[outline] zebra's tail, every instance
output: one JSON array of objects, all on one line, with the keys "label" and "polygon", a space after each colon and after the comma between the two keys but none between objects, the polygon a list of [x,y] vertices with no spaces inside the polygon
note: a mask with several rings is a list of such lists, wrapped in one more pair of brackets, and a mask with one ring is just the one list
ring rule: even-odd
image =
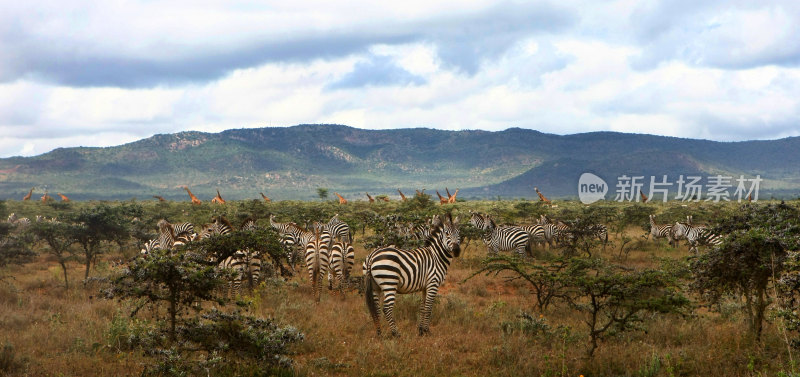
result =
[{"label": "zebra's tail", "polygon": [[315,248],[314,253],[312,271],[312,292],[314,293],[316,301],[319,302],[321,294],[321,285],[322,283],[320,275],[320,253],[318,249],[319,248]]},{"label": "zebra's tail", "polygon": [[378,335],[380,335],[380,330],[379,315],[378,308],[376,304],[376,299],[373,285],[375,284],[374,280],[372,276],[370,268],[366,264],[363,266],[364,272],[364,294],[366,305],[369,311],[375,325]]}]

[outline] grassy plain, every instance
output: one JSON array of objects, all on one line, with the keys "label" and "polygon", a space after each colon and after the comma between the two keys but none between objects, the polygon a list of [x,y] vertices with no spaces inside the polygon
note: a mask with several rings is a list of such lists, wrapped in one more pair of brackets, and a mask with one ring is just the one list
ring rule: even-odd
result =
[{"label": "grassy plain", "polygon": [[[638,331],[622,333],[603,342],[592,358],[587,358],[588,334],[583,315],[558,301],[543,312],[537,311],[529,285],[510,274],[470,276],[479,268],[486,253],[484,245],[474,241],[453,264],[433,310],[431,336],[417,337],[416,322],[421,294],[399,296],[396,311],[400,337],[376,336],[362,297],[354,290],[338,296],[326,290],[319,305],[314,303],[307,275],[299,274],[286,281],[276,279],[265,282],[248,298],[250,315],[274,318],[302,329],[306,339],[294,348],[294,374],[302,376],[631,376],[717,376],[796,375],[795,358],[784,339],[779,321],[768,321],[760,343],[748,338],[739,300],[733,296],[714,309],[702,305],[701,299],[686,291],[695,305],[689,316],[657,315],[649,316]],[[69,262],[70,290],[65,290],[60,268],[53,258],[41,253],[31,264],[9,266],[0,272],[5,278],[0,287],[0,373],[15,376],[116,376],[139,375],[144,367],[153,361],[138,351],[121,350],[114,342],[114,329],[127,321],[130,306],[98,297],[98,285],[81,285],[83,264]],[[232,219],[251,212],[265,220],[267,212],[290,216],[292,206],[306,206],[308,214],[317,211],[329,217],[331,211],[342,212],[345,219],[362,211],[389,213],[400,209],[397,203],[354,203],[347,210],[329,202],[264,204],[247,201],[232,203],[225,207],[191,207],[184,203],[155,204],[142,202],[148,212],[169,216],[171,221],[187,220],[201,223],[211,213],[227,213]],[[635,224],[611,233],[611,245],[596,254],[631,268],[658,268],[660,258],[682,260],[690,254],[684,244],[676,248],[641,237],[646,231]],[[536,202],[508,201],[500,202],[465,202],[445,207],[467,217],[467,209],[502,213],[515,222],[530,222],[540,210],[557,216],[567,209],[577,211],[584,206],[570,202],[556,203],[557,207],[543,208]],[[657,215],[678,217],[685,211],[695,211],[702,220],[710,220],[715,211],[733,209],[735,204],[712,206],[651,203]],[[113,261],[136,254],[135,246],[111,246],[90,275],[107,276],[113,272]],[[7,202],[7,211],[33,217],[39,212],[52,217],[60,210],[37,203]],[[364,235],[356,232],[356,267],[360,265],[368,252],[359,241]],[[612,203],[612,212],[622,210],[624,204]],[[622,236],[631,238],[620,253]],[[151,321],[150,313],[143,313],[138,320]],[[534,318],[533,322],[522,319],[523,312]],[[539,249],[540,257],[551,252]]]}]

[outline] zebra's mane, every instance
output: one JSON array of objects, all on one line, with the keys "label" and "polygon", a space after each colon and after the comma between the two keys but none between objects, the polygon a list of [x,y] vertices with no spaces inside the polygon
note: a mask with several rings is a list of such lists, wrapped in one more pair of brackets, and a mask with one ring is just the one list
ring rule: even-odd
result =
[{"label": "zebra's mane", "polygon": [[255,226],[257,220],[252,216],[248,216],[242,223],[241,228],[243,229],[249,225],[246,224],[251,223],[252,223],[252,226]]},{"label": "zebra's mane", "polygon": [[218,216],[216,216],[212,217],[212,222],[221,222],[232,230],[234,230],[233,226],[231,224],[224,216],[220,215]]}]

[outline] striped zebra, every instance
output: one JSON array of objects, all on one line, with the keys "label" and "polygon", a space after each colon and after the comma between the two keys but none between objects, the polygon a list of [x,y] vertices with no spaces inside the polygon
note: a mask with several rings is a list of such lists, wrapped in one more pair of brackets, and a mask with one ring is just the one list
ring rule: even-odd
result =
[{"label": "striped zebra", "polygon": [[690,246],[689,251],[697,254],[699,245],[714,246],[720,245],[723,240],[722,236],[714,233],[706,227],[701,225],[692,225],[687,223],[675,222],[677,223],[673,226],[675,238],[686,239]]},{"label": "striped zebra", "polygon": [[488,231],[491,231],[482,238],[487,247],[487,251],[492,254],[496,254],[500,251],[508,251],[512,250],[516,252],[522,257],[526,256],[526,251],[530,251],[531,237],[527,230],[514,226],[497,226],[492,219],[489,219]]},{"label": "striped zebra", "polygon": [[382,305],[384,314],[391,330],[392,335],[398,335],[394,314],[395,295],[424,291],[425,297],[420,309],[418,328],[420,335],[428,334],[432,307],[440,285],[444,282],[452,258],[460,255],[460,241],[457,216],[454,220],[449,214],[443,219],[438,216],[434,216],[431,236],[424,247],[411,250],[405,250],[390,246],[377,249],[370,253],[363,264],[365,287],[365,301],[379,336],[381,332],[379,309],[381,307],[380,296],[383,296]]},{"label": "striped zebra", "polygon": [[344,283],[349,281],[350,273],[353,269],[355,255],[353,246],[349,243],[340,241],[333,244],[330,255],[330,267],[328,273],[329,288],[332,288],[332,280],[336,280],[338,289],[342,291]]},{"label": "striped zebra", "polygon": [[254,289],[258,284],[260,278],[261,268],[261,259],[256,251],[247,250],[238,250],[230,256],[220,262],[219,267],[231,269],[234,273],[234,275],[228,284],[228,289],[227,293],[228,297],[234,297],[241,294],[241,287],[245,282],[249,290]]},{"label": "striped zebra", "polygon": [[141,256],[146,256],[148,255],[153,251],[157,249],[161,249],[158,238],[156,238],[148,241],[144,243],[143,247],[140,251]]},{"label": "striped zebra", "polygon": [[339,214],[335,214],[329,221],[327,224],[328,231],[331,236],[333,240],[350,243],[352,243],[352,234],[351,229],[348,224],[339,219]]},{"label": "striped zebra", "polygon": [[15,214],[17,213],[11,213],[8,217],[8,222],[17,226],[21,226],[23,227],[27,226],[31,224],[31,220],[29,218],[25,217],[20,218]]},{"label": "striped zebra", "polygon": [[661,238],[667,238],[670,245],[675,245],[675,234],[673,231],[673,225],[669,224],[657,224],[655,221],[655,215],[649,215],[650,227],[650,234],[653,238],[654,241]]},{"label": "striped zebra", "polygon": [[180,245],[184,244],[182,240],[178,240],[175,234],[174,229],[170,223],[166,219],[162,219],[157,223],[158,233],[158,244],[160,248],[165,249],[171,249],[175,246],[176,242]]},{"label": "striped zebra", "polygon": [[[261,278],[261,272],[262,262],[261,253],[257,251],[247,249],[239,254],[238,263],[242,266],[240,269],[241,275],[241,280],[247,282],[250,289],[252,289],[256,287]],[[255,219],[251,217],[246,219],[240,228],[241,231],[252,232],[260,229],[256,223]]]},{"label": "striped zebra", "polygon": [[488,215],[484,215],[479,213],[470,211],[471,216],[470,219],[470,224],[474,227],[481,230],[488,230],[489,224],[490,219]]},{"label": "striped zebra", "polygon": [[593,235],[601,241],[602,241],[603,249],[604,251],[609,240],[607,226],[603,224],[592,224],[589,228]]},{"label": "striped zebra", "polygon": [[540,244],[543,246],[546,242],[544,226],[536,224],[538,225],[524,225],[519,227],[524,230],[528,233],[530,238],[529,241],[531,244],[531,248],[534,244],[538,245]]},{"label": "striped zebra", "polygon": [[541,225],[544,232],[544,239],[548,246],[552,249],[554,242],[558,243],[559,239],[564,235],[561,233],[566,231],[569,229],[563,223],[559,223],[562,225],[555,224],[545,215],[541,215],[539,221],[538,219],[537,225]]},{"label": "striped zebra", "polygon": [[312,292],[315,297],[316,302],[320,301],[322,281],[327,274],[329,266],[330,252],[328,245],[331,243],[331,235],[326,231],[317,229],[311,232],[311,237],[305,248],[305,259],[312,286]]},{"label": "striped zebra", "polygon": [[198,235],[195,231],[193,223],[188,222],[182,222],[184,223],[171,224],[175,235],[176,241],[183,242],[181,243],[186,244],[196,239]]},{"label": "striped zebra", "polygon": [[157,249],[171,250],[175,246],[184,245],[191,240],[187,233],[181,233],[181,237],[176,237],[175,228],[165,219],[161,219],[157,224],[158,233],[157,237],[148,241],[143,245],[143,249],[140,250],[140,254],[147,255]]},{"label": "striped zebra", "polygon": [[[247,250],[238,250],[231,255],[220,261],[218,267],[231,269],[234,273],[225,292],[226,297],[234,297],[241,294],[241,286],[246,281],[249,288],[252,289],[256,287],[260,278],[261,268],[261,259],[258,252],[245,249]],[[214,216],[211,223],[202,227],[198,238],[203,239],[218,235],[223,236],[233,232],[233,228],[229,221],[223,216]],[[245,220],[241,229],[247,231],[251,231],[257,229],[254,219],[250,218]]]},{"label": "striped zebra", "polygon": [[[521,256],[525,256],[525,251],[532,252],[534,243],[545,240],[544,228],[540,225],[524,226],[497,226],[494,221],[490,216],[470,211],[471,215],[470,222],[475,228],[485,231],[490,231],[482,238],[490,252],[513,250],[517,251]],[[522,237],[520,231],[527,233],[528,237]],[[525,243],[520,250],[520,244],[524,239]]]},{"label": "striped zebra", "polygon": [[281,238],[281,243],[286,250],[287,259],[290,269],[294,272],[295,261],[296,261],[298,254],[298,249],[305,249],[305,244],[301,241],[310,239],[308,236],[304,237],[303,236],[307,231],[296,224],[292,222],[282,223],[275,221],[275,216],[271,214],[269,219],[271,227],[276,230]]}]

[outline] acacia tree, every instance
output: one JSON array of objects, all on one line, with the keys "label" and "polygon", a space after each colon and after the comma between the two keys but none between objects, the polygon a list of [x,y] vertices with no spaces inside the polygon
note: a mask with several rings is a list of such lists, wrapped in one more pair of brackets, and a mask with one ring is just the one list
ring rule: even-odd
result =
[{"label": "acacia tree", "polygon": [[569,291],[567,296],[570,306],[586,315],[584,322],[589,327],[590,347],[587,354],[591,357],[598,346],[598,342],[611,334],[615,334],[635,329],[637,324],[643,321],[642,313],[679,313],[689,305],[689,301],[680,291],[676,277],[666,271],[649,269],[632,271],[611,264],[600,258],[574,258],[567,269],[561,274],[560,280]]},{"label": "acacia tree", "polygon": [[75,227],[69,223],[59,222],[42,221],[33,223],[30,229],[37,239],[46,243],[48,253],[56,257],[57,261],[62,269],[66,289],[69,289],[66,263],[74,258],[69,247],[76,242],[75,235]]},{"label": "acacia tree", "polygon": [[125,239],[129,238],[129,223],[125,218],[119,207],[112,207],[105,204],[101,204],[96,206],[84,208],[77,213],[70,216],[69,221],[73,223],[73,236],[76,242],[82,247],[83,256],[83,262],[85,266],[84,285],[88,279],[90,269],[92,264],[96,262],[97,257],[105,251],[105,247],[107,243],[114,242],[120,239]]},{"label": "acacia tree", "polygon": [[[15,224],[12,224],[4,221],[0,221],[0,268],[10,264],[20,264],[25,263],[31,260],[35,254],[30,246],[33,240],[29,233],[23,228]],[[4,201],[0,201],[0,217],[6,216],[6,209]],[[0,275],[0,281],[4,277]]]},{"label": "acacia tree", "polygon": [[521,278],[529,283],[537,297],[537,306],[544,311],[553,300],[559,300],[568,303],[570,307],[584,314],[589,333],[589,343],[588,354],[591,357],[601,341],[610,335],[632,330],[644,320],[643,313],[679,313],[690,304],[680,291],[676,275],[670,269],[656,270],[630,270],[609,263],[601,258],[585,258],[557,259],[543,263],[536,264],[513,257],[494,256],[485,260],[483,268],[472,276],[483,272],[490,273],[511,272],[514,276],[510,280]]},{"label": "acacia tree", "polygon": [[317,194],[320,199],[323,200],[327,199],[329,194],[329,189],[327,188],[317,188]]},{"label": "acacia tree", "polygon": [[514,276],[507,278],[506,281],[521,279],[529,283],[535,296],[538,311],[546,311],[549,305],[558,299],[563,300],[567,299],[565,288],[560,275],[568,265],[566,259],[558,258],[540,263],[532,263],[514,256],[495,255],[489,257],[482,262],[483,266],[464,281],[468,280],[475,276],[483,273],[496,276],[503,272],[512,272]]},{"label": "acacia tree", "polygon": [[[155,328],[144,335],[125,337],[130,346],[142,348],[146,354],[160,356],[163,361],[145,370],[142,375],[269,375],[285,373],[292,361],[286,357],[289,345],[303,339],[303,334],[291,326],[280,327],[272,320],[249,317],[237,312],[223,313],[215,309],[207,312],[203,307],[202,302],[211,302],[224,306],[228,301],[222,297],[222,288],[234,275],[233,271],[219,268],[219,261],[244,248],[257,248],[261,250],[280,250],[274,235],[268,232],[236,232],[231,235],[219,236],[189,244],[176,250],[154,250],[145,257],[135,258],[112,282],[112,287],[106,290],[106,297],[142,302],[132,310],[132,317],[145,305],[167,308],[167,320],[155,322]],[[276,260],[280,253],[274,252]]]},{"label": "acacia tree", "polygon": [[703,295],[709,302],[716,303],[727,294],[733,294],[743,298],[749,333],[757,340],[760,339],[765,313],[770,304],[769,291],[770,284],[783,273],[788,250],[797,250],[800,244],[800,213],[796,208],[782,203],[778,205],[744,205],[726,217],[722,218],[717,226],[713,228],[713,232],[725,235],[725,242],[696,257],[691,264],[694,280],[691,287]]}]

